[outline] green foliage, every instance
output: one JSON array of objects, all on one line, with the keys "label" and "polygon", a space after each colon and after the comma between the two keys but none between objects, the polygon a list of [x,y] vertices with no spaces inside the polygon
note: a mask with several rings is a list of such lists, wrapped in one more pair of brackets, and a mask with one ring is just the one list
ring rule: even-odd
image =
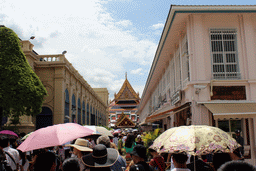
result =
[{"label": "green foliage", "polygon": [[159,136],[160,132],[160,128],[155,129],[153,132],[150,132],[146,133],[143,137],[142,135],[142,140],[143,140],[146,147],[148,148],[148,143],[152,142]]},{"label": "green foliage", "polygon": [[14,118],[13,122],[17,123],[17,117],[24,115],[35,115],[40,113],[44,97],[48,94],[45,88],[38,77],[34,72],[27,61],[25,56],[21,48],[20,40],[14,31],[5,27],[0,27],[0,81],[0,110],[2,109],[3,114],[10,117]]}]

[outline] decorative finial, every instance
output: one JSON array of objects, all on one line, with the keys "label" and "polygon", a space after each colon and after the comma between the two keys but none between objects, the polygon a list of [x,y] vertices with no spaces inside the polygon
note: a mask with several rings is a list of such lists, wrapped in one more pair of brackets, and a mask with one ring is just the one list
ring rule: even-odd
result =
[{"label": "decorative finial", "polygon": [[127,71],[125,74],[125,78],[127,79]]}]

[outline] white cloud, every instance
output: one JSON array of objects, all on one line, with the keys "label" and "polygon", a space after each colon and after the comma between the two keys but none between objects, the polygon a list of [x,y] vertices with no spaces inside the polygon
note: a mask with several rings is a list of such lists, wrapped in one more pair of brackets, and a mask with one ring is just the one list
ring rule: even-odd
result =
[{"label": "white cloud", "polygon": [[141,74],[142,68],[137,68],[139,69],[131,70],[131,74]]},{"label": "white cloud", "polygon": [[123,20],[118,22],[115,24],[125,27],[133,25],[132,24],[132,22],[128,20]]},{"label": "white cloud", "polygon": [[161,29],[165,26],[164,25],[163,23],[157,23],[159,24],[155,24],[150,27],[153,29]]},{"label": "white cloud", "polygon": [[65,1],[51,1],[53,0],[38,1],[37,6],[41,8],[37,8],[26,4],[34,4],[34,0],[26,0],[26,2],[15,0],[11,0],[2,2],[0,9],[0,14],[1,20],[5,26],[12,28],[18,35],[22,39],[29,39],[33,34],[36,38],[30,41],[35,45],[34,50],[39,54],[61,54],[65,49],[67,52],[66,57],[84,78],[92,87],[107,87],[112,98],[115,91],[118,92],[122,85],[124,73],[129,69],[125,68],[128,62],[133,61],[139,65],[151,65],[157,45],[157,44],[150,40],[144,39],[138,39],[132,30],[134,30],[132,21],[128,20],[124,20],[116,21],[106,10],[102,4],[108,2],[99,0],[87,0],[85,5],[80,5],[85,3],[81,0]]},{"label": "white cloud", "polygon": [[137,94],[139,91],[139,96],[141,99],[142,92],[143,94],[144,86],[145,85],[137,85],[133,86],[134,89]]}]

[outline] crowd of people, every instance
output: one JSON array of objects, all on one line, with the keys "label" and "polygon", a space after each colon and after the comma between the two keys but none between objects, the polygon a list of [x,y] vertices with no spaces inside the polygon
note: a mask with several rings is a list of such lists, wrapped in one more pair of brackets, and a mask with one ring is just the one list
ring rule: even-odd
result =
[{"label": "crowd of people", "polygon": [[[245,162],[241,156],[241,149],[233,153],[220,153],[198,156],[190,156],[184,152],[171,154],[160,154],[149,146],[153,143],[145,144],[143,141],[143,136],[135,132],[130,132],[126,133],[122,132],[114,134],[114,138],[102,135],[94,139],[83,137],[85,138],[79,138],[71,142],[59,146],[36,150],[28,152],[23,152],[16,149],[18,144],[22,142],[19,139],[15,141],[11,140],[5,136],[0,136],[0,159],[1,163],[0,167],[0,171],[99,171],[163,171],[167,170],[176,171],[225,171],[238,170],[256,171],[256,168],[250,164]],[[244,140],[240,137],[240,130],[237,133],[237,140],[240,141]]]}]

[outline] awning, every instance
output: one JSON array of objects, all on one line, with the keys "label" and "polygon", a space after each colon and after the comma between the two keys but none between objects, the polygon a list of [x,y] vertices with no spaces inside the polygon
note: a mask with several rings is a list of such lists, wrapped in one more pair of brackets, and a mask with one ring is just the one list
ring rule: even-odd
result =
[{"label": "awning", "polygon": [[220,101],[202,102],[198,102],[198,104],[204,104],[204,106],[208,108],[213,114],[215,120],[219,119],[230,118],[252,118],[256,117],[256,102],[244,101],[227,101],[223,100],[225,101]]},{"label": "awning", "polygon": [[143,119],[139,124],[139,126],[144,126],[148,124],[144,121],[147,119]]},{"label": "awning", "polygon": [[152,122],[163,119],[167,118],[167,117],[172,115],[178,112],[188,108],[190,107],[190,103],[186,103],[180,106],[176,107],[175,107],[169,110],[166,110],[166,111],[154,114],[146,118],[146,122]]}]

